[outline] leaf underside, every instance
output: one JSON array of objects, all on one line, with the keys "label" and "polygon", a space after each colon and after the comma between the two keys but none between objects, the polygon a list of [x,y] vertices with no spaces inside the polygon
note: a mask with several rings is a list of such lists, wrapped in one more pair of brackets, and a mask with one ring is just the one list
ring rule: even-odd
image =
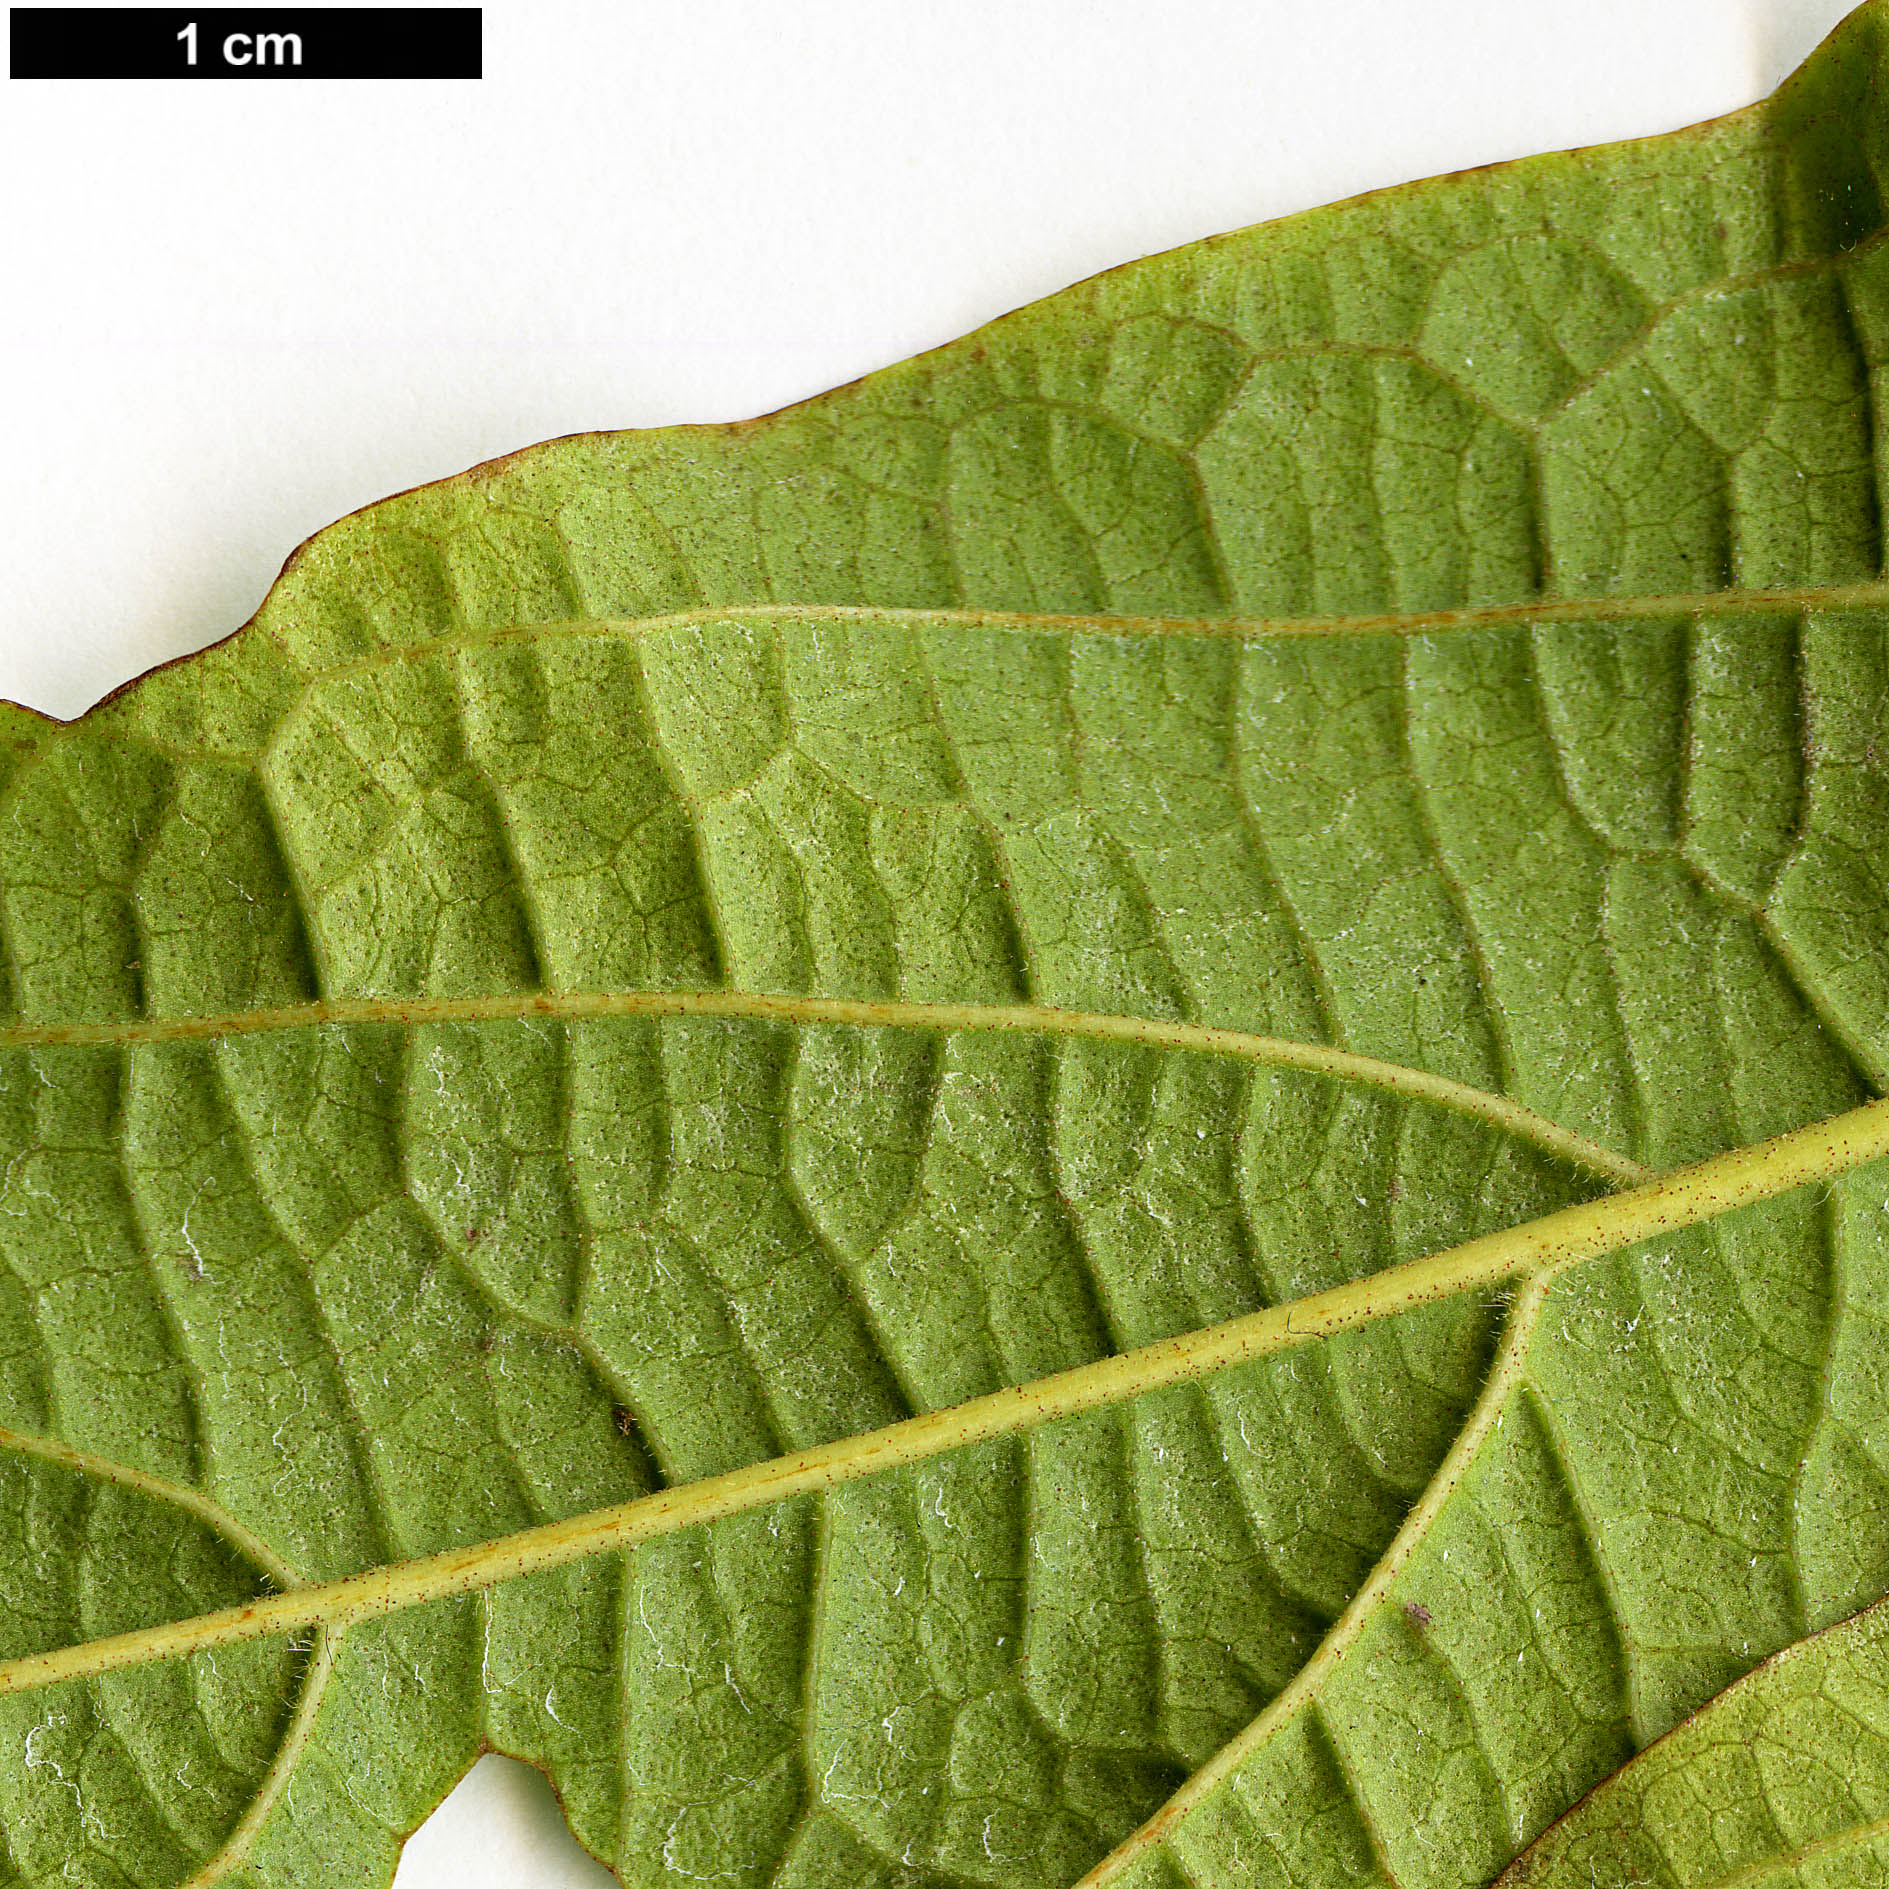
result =
[{"label": "leaf underside", "polygon": [[1786,1649],[1704,1708],[1601,1786],[1504,1873],[1499,1889],[1777,1889],[1860,1889],[1889,1881],[1889,1601]]},{"label": "leaf underside", "polygon": [[[937,353],[762,423],[564,440],[369,509],[310,541],[243,632],[62,726],[6,709],[0,755],[0,1662],[181,1620],[683,1487],[1289,1301],[1871,1102],[1889,1069],[1889,620],[1873,386],[1889,351],[1889,9],[1860,11],[1776,99],[1695,131],[1412,186],[1159,257],[1086,284]],[[304,1628],[0,1694],[0,1884],[366,1889],[482,1747],[544,1766],[580,1839],[631,1884],[907,1889],[1485,1884],[1604,1778],[1757,1664],[1889,1589],[1889,1168],[1870,1165],[1532,1282],[1368,1318],[1336,1336],[1009,1435],[341,1629],[317,1592]],[[1684,1866],[1686,1767],[1731,1700],[1636,1764],[1549,1840],[1632,1863],[1650,1827]],[[1828,1668],[1872,1699],[1874,1639],[1855,1628],[1760,1674]],[[1797,1744],[1839,1771],[1889,1747],[1817,1728]],[[1753,1883],[1876,1881],[1785,1861]]]}]

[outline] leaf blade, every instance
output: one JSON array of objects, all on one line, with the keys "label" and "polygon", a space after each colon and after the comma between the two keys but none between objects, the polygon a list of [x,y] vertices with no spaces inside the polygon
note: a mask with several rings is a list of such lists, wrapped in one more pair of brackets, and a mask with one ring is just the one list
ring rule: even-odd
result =
[{"label": "leaf blade", "polygon": [[[312,545],[238,644],[146,683],[67,736],[16,722],[0,870],[9,990],[32,1029],[310,1005],[729,984],[818,1000],[1019,1005],[1320,1042],[1463,1086],[1652,1166],[1742,1147],[1873,1093],[1883,980],[1868,709],[1879,663],[1863,367],[1876,352],[1871,12],[1779,103],[1685,136],[1400,192],[1144,266],[768,426],[570,443],[376,510]],[[325,1573],[460,1543],[617,1489],[693,1477],[1372,1271],[1565,1198],[1569,1180],[1488,1148],[1483,1127],[1123,1045],[944,1044],[692,1018],[561,1025],[438,1017],[407,1031],[355,1021],[315,1052],[291,1036],[11,1050],[16,1286],[2,1291],[22,1412],[119,1443],[145,1472],[244,1487],[255,1526]],[[1432,1472],[1484,1370],[1483,1307],[1335,1341],[1259,1392],[1093,1421],[1068,1449],[992,1448],[972,1482],[903,1481],[556,1580],[583,1656],[560,1651],[556,1606],[508,1588],[349,1634],[309,1748],[370,1788],[313,1853],[367,1882],[483,1736],[553,1764],[587,1838],[631,1874],[795,1872],[1065,1879],[1288,1675],[1308,1623],[1337,1613]],[[1829,1518],[1869,1483],[1867,1413],[1817,1432],[1802,1417],[1816,1353],[1850,1402],[1871,1361],[1830,1307],[1842,1242],[1789,1208],[1594,1273],[1589,1322],[1642,1341],[1594,1381],[1649,1399],[1649,1345],[1676,1368],[1693,1467],[1776,1523],[1762,1480],[1801,1442],[1823,1482],[1757,1583],[1716,1566],[1722,1610],[1595,1691],[1597,1721],[1641,1735],[1796,1619],[1767,1585],[1802,1577],[1816,1606],[1871,1579],[1869,1552],[1834,1549]],[[1400,1657],[1464,1732],[1448,1830],[1466,1879],[1582,1782],[1533,1778],[1494,1684],[1471,1698],[1404,1620]],[[1571,1367],[1536,1399],[1531,1477],[1607,1462],[1597,1393]],[[1339,1661],[1344,1719],[1302,1728],[1310,1795],[1369,1746],[1395,1781],[1386,1703]],[[1054,1603],[892,1601],[918,1569],[961,1580],[943,1518],[975,1519],[1003,1588]],[[593,1763],[551,1703],[565,1685],[647,1739]],[[1497,279],[1514,286],[1506,367],[1474,360],[1461,317]],[[1382,1867],[1422,1819],[1383,1791],[1349,1834]],[[670,619],[638,639],[515,635],[521,625],[609,614]],[[135,1395],[85,1348],[86,1328],[123,1331],[147,1364]],[[1229,608],[1323,618],[1285,636],[1174,618]],[[254,1851],[293,1872],[303,1814],[288,1791]],[[675,1778],[721,1752],[720,1823]],[[1630,1503],[1583,1522],[1600,1579]],[[922,1732],[882,1775],[872,1740],[902,1712]],[[1289,1514],[1301,1462],[1325,1474],[1316,1528]],[[1701,1343],[1735,1361],[1733,1396],[1693,1366]],[[1580,1627],[1639,1606],[1617,1578]],[[1541,591],[1645,591],[1615,606]],[[906,1684],[948,1642],[933,1693]]]}]

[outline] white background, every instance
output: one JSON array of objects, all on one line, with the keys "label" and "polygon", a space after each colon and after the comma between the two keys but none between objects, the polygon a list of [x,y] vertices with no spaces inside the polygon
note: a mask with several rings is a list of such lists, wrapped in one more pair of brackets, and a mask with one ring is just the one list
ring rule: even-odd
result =
[{"label": "white background", "polygon": [[[600,0],[488,5],[482,83],[10,84],[0,96],[0,251],[9,280],[0,322],[0,694],[67,716],[146,667],[226,634],[253,610],[293,545],[346,510],[539,439],[569,431],[744,417],[808,395],[935,344],[1093,271],[1213,232],[1404,179],[1546,149],[1665,130],[1742,105],[1771,88],[1844,13],[1846,0],[1046,0]],[[399,1889],[565,1889],[611,1881],[572,1846],[537,1775],[488,1758],[409,1846]]]}]

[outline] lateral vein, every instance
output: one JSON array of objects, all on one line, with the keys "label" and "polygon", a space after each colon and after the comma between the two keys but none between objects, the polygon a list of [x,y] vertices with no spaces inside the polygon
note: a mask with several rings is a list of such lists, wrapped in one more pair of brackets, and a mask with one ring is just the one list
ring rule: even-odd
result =
[{"label": "lateral vein", "polygon": [[183,1884],[181,1889],[211,1889],[245,1864],[268,1820],[289,1787],[304,1750],[311,1738],[336,1658],[340,1636],[328,1631],[320,1634],[302,1679],[294,1711],[263,1781],[234,1829],[216,1854]]},{"label": "lateral vein", "polygon": [[1807,610],[1889,608],[1889,581],[1869,580],[1849,584],[1632,596],[1543,598],[1504,604],[1336,615],[1275,616],[1253,615],[1182,616],[999,611],[959,607],[882,607],[852,604],[751,603],[712,605],[639,617],[582,617],[553,619],[401,645],[309,674],[311,683],[434,657],[444,650],[494,646],[523,640],[608,633],[644,635],[725,622],[828,623],[860,622],[937,629],[968,628],[1104,636],[1284,639],[1443,634],[1526,624],[1785,614]]},{"label": "lateral vein", "polygon": [[786,1023],[915,1028],[941,1032],[1007,1032],[1097,1039],[1228,1057],[1375,1087],[1482,1120],[1617,1186],[1643,1183],[1652,1170],[1509,1099],[1435,1074],[1323,1045],[1217,1027],[1031,1005],[948,1004],[701,989],[616,992],[592,991],[500,994],[469,998],[338,999],[229,1013],[80,1024],[16,1024],[0,1027],[0,1049],[170,1043],[282,1030],[379,1024],[405,1025],[540,1019],[575,1021],[635,1017],[710,1017]]},{"label": "lateral vein", "polygon": [[317,1627],[338,1629],[662,1537],[1181,1384],[1437,1300],[1522,1277],[1537,1285],[1572,1265],[1836,1175],[1889,1153],[1889,1101],[1877,1101],[1811,1126],[1702,1161],[1623,1193],[1603,1197],[1298,1300],[900,1422],[562,1521],[251,1601],[244,1605],[0,1663],[0,1695],[288,1631]]},{"label": "lateral vein", "polygon": [[53,1437],[19,1432],[0,1426],[0,1452],[30,1456],[107,1483],[137,1491],[147,1497],[190,1514],[216,1532],[263,1573],[277,1587],[285,1590],[299,1586],[302,1577],[263,1539],[215,1501],[194,1488],[71,1445]]},{"label": "lateral vein", "polygon": [[[1545,1267],[1529,1280],[1510,1308],[1498,1354],[1470,1415],[1417,1504],[1409,1511],[1390,1545],[1310,1659],[1248,1726],[1191,1775],[1178,1791],[1083,1877],[1075,1889],[1102,1889],[1143,1852],[1158,1843],[1297,1712],[1318,1700],[1328,1679],[1386,1597],[1498,1421],[1524,1370],[1528,1347],[1546,1300],[1551,1269]],[[1380,1855],[1379,1868],[1390,1873]]]}]

